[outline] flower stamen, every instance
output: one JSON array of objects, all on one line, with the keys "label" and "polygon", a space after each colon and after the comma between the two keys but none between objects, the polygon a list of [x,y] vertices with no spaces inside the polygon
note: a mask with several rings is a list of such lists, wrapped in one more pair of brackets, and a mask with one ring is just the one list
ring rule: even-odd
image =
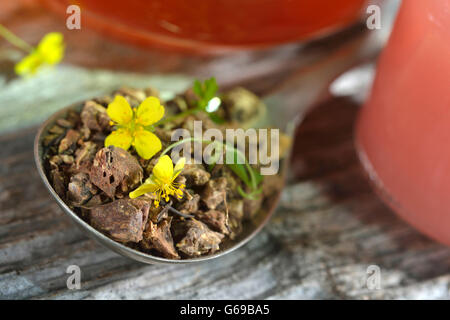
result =
[{"label": "flower stamen", "polygon": [[169,156],[163,155],[158,161],[153,169],[151,176],[138,188],[129,194],[130,198],[135,198],[146,193],[152,193],[156,198],[154,202],[155,207],[158,207],[162,199],[167,202],[170,200],[170,196],[175,196],[180,200],[183,196],[183,192],[185,185],[174,181],[177,177],[183,168],[185,159],[182,157],[176,165],[177,170],[175,173],[174,170],[173,163]]}]

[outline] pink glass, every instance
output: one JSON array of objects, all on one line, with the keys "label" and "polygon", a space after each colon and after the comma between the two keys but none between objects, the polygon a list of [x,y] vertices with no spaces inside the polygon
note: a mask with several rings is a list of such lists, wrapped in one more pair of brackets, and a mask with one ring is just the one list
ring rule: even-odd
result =
[{"label": "pink glass", "polygon": [[357,126],[357,145],[361,160],[382,197],[399,215],[415,227],[431,237],[450,245],[450,0],[403,1],[393,32],[386,48],[379,61],[376,78],[368,101],[361,113]]}]

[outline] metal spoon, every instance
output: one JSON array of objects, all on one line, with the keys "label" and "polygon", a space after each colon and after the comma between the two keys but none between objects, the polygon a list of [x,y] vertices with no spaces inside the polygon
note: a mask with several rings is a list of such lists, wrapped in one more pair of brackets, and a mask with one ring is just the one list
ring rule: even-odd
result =
[{"label": "metal spoon", "polygon": [[[305,47],[299,57],[306,63],[300,64],[296,72],[291,72],[263,98],[267,108],[266,122],[259,125],[276,127],[292,137],[295,128],[301,121],[308,110],[315,104],[330,97],[328,90],[330,83],[341,74],[352,67],[363,62],[374,58],[386,41],[388,32],[384,31],[384,36],[380,36],[380,33],[372,33],[362,28],[357,34],[343,40],[327,45],[326,50],[319,46]],[[52,187],[44,171],[42,140],[50,127],[54,124],[56,120],[65,117],[69,109],[79,110],[82,105],[76,104],[67,107],[55,113],[40,126],[34,142],[34,157],[39,174],[46,187],[62,209],[64,213],[68,215],[75,224],[89,236],[121,255],[144,263],[155,264],[174,264],[200,262],[220,257],[235,250],[253,238],[266,224],[274,212],[281,193],[281,189],[272,198],[269,206],[265,207],[257,214],[255,219],[245,225],[242,232],[236,239],[226,241],[221,244],[221,250],[213,254],[190,259],[174,260],[163,258],[135,250],[109,238],[89,225],[65,204]],[[284,161],[280,169],[280,174],[285,176],[288,166],[288,161]]]}]

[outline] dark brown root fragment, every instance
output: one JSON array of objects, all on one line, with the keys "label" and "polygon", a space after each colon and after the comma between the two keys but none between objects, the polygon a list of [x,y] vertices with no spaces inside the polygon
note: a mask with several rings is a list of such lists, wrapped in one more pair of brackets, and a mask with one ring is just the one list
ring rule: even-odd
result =
[{"label": "dark brown root fragment", "polygon": [[68,187],[67,197],[70,204],[77,206],[81,205],[88,201],[93,195],[97,193],[97,189],[91,184],[88,174],[80,172],[71,177],[69,182]]},{"label": "dark brown root fragment", "polygon": [[171,201],[165,205],[162,205],[157,208],[155,206],[151,206],[149,213],[149,220],[150,220],[155,223],[158,223],[164,219],[168,218],[168,213],[170,206],[172,203],[172,201]]},{"label": "dark brown root fragment", "polygon": [[55,121],[57,125],[63,128],[69,129],[73,129],[75,127],[75,123],[73,123],[69,121],[66,119],[60,118],[62,119],[58,119]]},{"label": "dark brown root fragment", "polygon": [[244,203],[242,199],[234,199],[228,203],[228,220],[230,231],[229,238],[234,239],[242,230],[242,223],[244,216]]},{"label": "dark brown root fragment", "polygon": [[56,168],[51,170],[50,175],[50,179],[52,183],[52,185],[55,191],[59,196],[60,198],[64,200],[65,199],[66,189],[66,184],[64,174],[58,169]]},{"label": "dark brown root fragment", "polygon": [[90,171],[90,180],[110,197],[113,198],[116,193],[116,189],[120,184],[124,192],[131,190],[141,182],[143,177],[143,170],[136,159],[136,158],[123,149],[112,146],[99,150],[94,159],[92,167]]},{"label": "dark brown root fragment", "polygon": [[178,242],[176,246],[179,251],[187,255],[192,257],[199,256],[203,254],[211,254],[219,250],[219,245],[224,237],[224,235],[217,232],[211,230],[203,223],[195,219],[189,219],[184,222],[183,227],[187,230],[184,237]]},{"label": "dark brown root fragment", "polygon": [[68,154],[72,154],[76,147],[77,142],[80,137],[80,133],[78,131],[71,129],[69,129],[66,134],[64,138],[61,141],[59,145],[58,152],[59,154],[64,153]]},{"label": "dark brown root fragment", "polygon": [[[102,149],[105,139],[112,129],[105,109],[114,98],[114,94],[84,102],[82,112],[68,111],[66,119],[58,119],[43,138],[44,154],[48,176],[55,190],[78,215],[113,239],[135,249],[174,259],[192,257],[216,252],[224,238],[234,239],[242,232],[244,220],[253,219],[262,206],[262,201],[278,192],[281,186],[279,176],[266,176],[262,184],[263,191],[258,200],[244,199],[238,191],[238,186],[249,192],[245,185],[227,165],[216,164],[212,169],[201,164],[187,164],[175,183],[187,185],[182,198],[171,197],[172,203],[160,202],[159,209],[151,205],[157,196],[149,193],[133,200],[128,199],[128,193],[136,188],[144,178],[150,175],[158,159],[159,153],[149,160],[140,159],[135,153],[112,147]],[[243,89],[228,91],[222,100],[221,117],[234,122],[241,127],[243,121],[247,124],[258,118],[265,107],[257,97]],[[184,128],[193,134],[194,120],[202,120],[202,129],[219,128],[205,113],[197,113],[156,128],[153,132],[160,138],[164,148],[171,144],[173,129]],[[190,90],[165,103],[166,117],[196,107],[196,95]],[[144,90],[128,88],[121,88],[114,93],[123,95],[134,108],[148,96],[158,94],[152,89]],[[135,201],[147,204],[147,215],[142,211]],[[123,207],[113,207],[122,203]],[[195,145],[190,142],[189,149]],[[168,237],[173,237],[172,244]]]},{"label": "dark brown root fragment", "polygon": [[202,186],[206,184],[209,180],[210,178],[210,173],[204,170],[202,166],[198,165],[185,165],[185,167],[182,173],[180,174],[186,178],[186,184],[192,186]]},{"label": "dark brown root fragment", "polygon": [[228,219],[226,213],[218,210],[210,210],[205,212],[201,211],[197,211],[195,214],[196,218],[200,220],[210,227],[213,230],[221,233],[225,235],[229,234],[228,221]]},{"label": "dark brown root fragment", "polygon": [[90,129],[90,130],[103,131],[109,128],[111,126],[109,125],[110,119],[108,115],[107,116],[106,108],[99,104],[89,99],[85,104],[81,113],[81,120],[84,126]]},{"label": "dark brown root fragment", "polygon": [[201,194],[201,199],[204,204],[210,209],[214,209],[225,200],[226,195],[227,179],[222,177],[215,179],[209,180],[206,185]]},{"label": "dark brown root fragment", "polygon": [[260,196],[254,200],[250,199],[244,199],[244,219],[248,220],[252,219],[255,215],[260,209],[262,204],[262,200],[263,200],[262,196]]},{"label": "dark brown root fragment", "polygon": [[195,212],[198,211],[199,207],[200,195],[196,194],[191,194],[192,191],[185,190],[184,193],[183,199],[179,201],[181,202],[175,208],[184,214],[190,214]]},{"label": "dark brown root fragment", "polygon": [[172,218],[170,217],[156,224],[155,222],[149,221],[145,230],[143,234],[143,239],[140,243],[141,247],[145,250],[155,250],[163,256],[163,257],[171,259],[179,259],[180,257],[175,249],[173,239],[170,231]]}]

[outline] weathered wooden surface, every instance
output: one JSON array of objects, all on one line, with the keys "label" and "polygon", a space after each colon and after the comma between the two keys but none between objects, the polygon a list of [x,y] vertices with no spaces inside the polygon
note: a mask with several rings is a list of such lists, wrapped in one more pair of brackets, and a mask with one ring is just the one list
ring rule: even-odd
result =
[{"label": "weathered wooden surface", "polygon": [[[292,171],[297,178],[283,193],[281,204],[274,217],[262,233],[241,249],[214,261],[194,265],[150,266],[140,264],[114,254],[88,238],[69,222],[43,187],[34,168],[32,156],[32,142],[35,129],[1,136],[0,170],[0,298],[100,299],[113,298],[222,299],[237,298],[297,299],[386,298],[448,298],[450,281],[450,249],[425,238],[397,218],[373,194],[358,165],[352,143],[352,129],[357,107],[345,100],[336,100],[320,107],[307,117],[297,136],[296,149]],[[80,266],[82,271],[82,290],[67,290],[66,285],[66,268],[73,264]],[[369,290],[365,283],[368,265],[378,265],[381,270],[381,290]]]}]

